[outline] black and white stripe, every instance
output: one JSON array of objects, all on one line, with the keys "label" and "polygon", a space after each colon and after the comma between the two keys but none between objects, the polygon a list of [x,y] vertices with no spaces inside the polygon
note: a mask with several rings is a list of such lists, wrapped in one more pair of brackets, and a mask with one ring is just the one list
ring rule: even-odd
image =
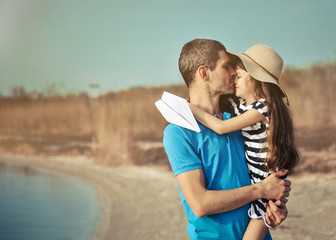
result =
[{"label": "black and white stripe", "polygon": [[[268,124],[264,124],[259,122],[251,126],[246,127],[242,129],[242,133],[245,144],[245,154],[250,176],[252,184],[257,183],[265,179],[269,174],[266,167],[265,162],[267,155],[267,132]],[[258,111],[266,117],[267,121],[269,120],[267,113],[267,107],[265,103],[265,99],[261,99],[247,106],[244,105],[245,101],[241,99],[238,106],[231,98],[230,100],[233,106],[235,115],[237,116],[242,114],[252,108],[256,109]],[[260,218],[265,216],[267,200],[263,199],[259,199],[251,203],[251,207],[249,210],[249,216],[252,218]]]}]

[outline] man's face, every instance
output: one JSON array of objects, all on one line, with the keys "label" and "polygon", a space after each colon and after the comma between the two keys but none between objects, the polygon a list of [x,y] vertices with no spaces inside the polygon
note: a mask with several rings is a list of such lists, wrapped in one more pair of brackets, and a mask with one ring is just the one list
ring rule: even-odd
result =
[{"label": "man's face", "polygon": [[214,70],[210,71],[209,72],[209,86],[211,93],[220,95],[223,94],[230,94],[234,93],[234,80],[236,76],[236,73],[232,66],[230,59],[228,55],[225,51],[219,51],[219,58],[216,63]]}]

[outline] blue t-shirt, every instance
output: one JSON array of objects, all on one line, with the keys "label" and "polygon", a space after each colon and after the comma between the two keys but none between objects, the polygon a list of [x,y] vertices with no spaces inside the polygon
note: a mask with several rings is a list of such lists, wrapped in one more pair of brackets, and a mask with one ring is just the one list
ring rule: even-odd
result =
[{"label": "blue t-shirt", "polygon": [[[192,170],[202,168],[204,173],[206,189],[211,190],[227,190],[242,187],[250,184],[250,180],[244,154],[244,144],[240,130],[228,134],[220,135],[198,123],[202,132],[198,133],[172,124],[169,124],[164,131],[163,144],[173,171],[175,175]],[[188,205],[180,188],[179,188],[182,201],[188,220],[187,230],[191,239],[242,239],[244,233],[249,221],[248,211],[250,204],[246,205],[234,210],[222,213],[210,215],[200,218],[196,217]],[[222,119],[230,119],[230,114],[224,113]],[[265,239],[271,239],[269,232]]]}]

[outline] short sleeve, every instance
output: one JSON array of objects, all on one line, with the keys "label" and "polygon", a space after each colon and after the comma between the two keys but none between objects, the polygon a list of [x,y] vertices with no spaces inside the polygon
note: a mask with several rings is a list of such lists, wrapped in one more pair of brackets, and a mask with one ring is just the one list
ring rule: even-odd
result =
[{"label": "short sleeve", "polygon": [[261,100],[255,102],[252,104],[252,108],[256,109],[259,112],[267,118],[268,117],[267,110],[267,106],[265,104],[263,99],[259,99]]},{"label": "short sleeve", "polygon": [[202,168],[202,163],[200,158],[195,150],[195,146],[197,145],[197,140],[195,136],[196,132],[186,129],[180,127],[172,124],[169,124],[164,131],[163,140],[163,144],[170,163],[172,169],[175,175],[175,176],[181,173],[192,170]]}]

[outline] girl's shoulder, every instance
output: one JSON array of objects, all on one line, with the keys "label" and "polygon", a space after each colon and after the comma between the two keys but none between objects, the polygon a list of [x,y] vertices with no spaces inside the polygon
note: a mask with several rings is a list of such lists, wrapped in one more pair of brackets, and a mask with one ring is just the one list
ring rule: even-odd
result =
[{"label": "girl's shoulder", "polygon": [[266,106],[267,108],[267,103],[265,99],[261,98],[259,99],[253,103],[249,105],[260,107],[262,107]]},{"label": "girl's shoulder", "polygon": [[267,103],[265,99],[261,98],[254,102],[255,103],[250,104],[250,108],[253,108],[260,112],[260,113],[266,117],[268,117],[267,111],[268,113]]}]

